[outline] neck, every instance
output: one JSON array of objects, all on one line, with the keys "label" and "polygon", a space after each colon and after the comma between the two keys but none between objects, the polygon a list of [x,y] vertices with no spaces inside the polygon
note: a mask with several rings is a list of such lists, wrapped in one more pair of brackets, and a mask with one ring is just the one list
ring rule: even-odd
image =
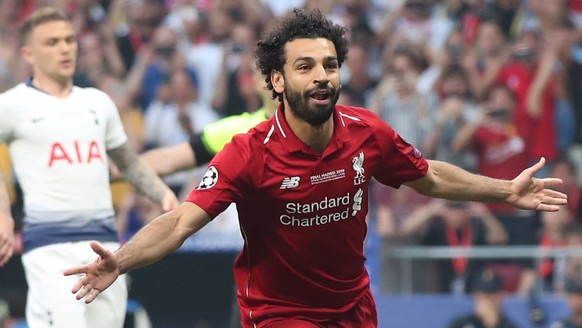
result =
[{"label": "neck", "polygon": [[329,143],[332,137],[334,129],[334,125],[333,116],[324,123],[318,126],[314,126],[306,122],[294,115],[293,111],[289,109],[289,106],[285,99],[284,104],[286,109],[284,112],[286,121],[294,134],[309,147],[318,153],[322,154]]},{"label": "neck", "polygon": [[35,74],[32,80],[33,85],[37,88],[49,94],[59,98],[63,98],[67,97],[70,93],[73,85],[71,77],[63,80],[58,80],[45,76],[41,74]]},{"label": "neck", "polygon": [[277,110],[279,102],[268,97],[263,97],[262,101],[265,111],[267,118],[271,118]]}]

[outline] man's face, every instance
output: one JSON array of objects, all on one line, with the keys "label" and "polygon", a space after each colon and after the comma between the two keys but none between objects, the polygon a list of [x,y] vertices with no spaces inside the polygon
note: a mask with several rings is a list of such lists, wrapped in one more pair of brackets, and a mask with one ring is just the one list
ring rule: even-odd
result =
[{"label": "man's face", "polygon": [[65,21],[50,21],[35,27],[30,34],[28,39],[22,50],[25,58],[33,67],[34,74],[45,76],[57,81],[68,81],[73,75],[75,70],[78,46],[75,34],[70,23]]},{"label": "man's face", "polygon": [[298,39],[288,42],[285,46],[286,61],[283,68],[282,79],[282,84],[278,84],[278,92],[284,92],[284,98],[295,116],[308,123],[315,126],[323,124],[331,117],[340,93],[340,82],[339,65],[335,47],[331,41],[323,38],[315,39]]}]

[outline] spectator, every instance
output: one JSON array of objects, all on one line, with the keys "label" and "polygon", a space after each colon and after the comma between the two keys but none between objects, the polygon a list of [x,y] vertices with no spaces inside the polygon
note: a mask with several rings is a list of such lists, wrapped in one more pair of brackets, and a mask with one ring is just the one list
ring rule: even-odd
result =
[{"label": "spectator", "polygon": [[488,16],[482,17],[478,27],[476,41],[473,48],[464,56],[464,65],[470,74],[471,88],[477,99],[482,100],[485,93],[496,80],[500,70],[505,65],[509,58],[510,52],[507,46],[507,40],[499,23],[494,16]]},{"label": "spectator", "polygon": [[463,126],[478,119],[480,109],[474,101],[469,88],[469,77],[467,72],[461,65],[453,64],[445,68],[440,78],[437,88],[441,96],[441,101],[436,120],[434,126],[429,133],[423,145],[424,152],[427,157],[450,162],[462,167],[470,171],[476,171],[476,159],[473,151],[455,151],[452,144],[457,133],[461,130]]},{"label": "spectator", "polygon": [[[218,115],[210,108],[201,103],[198,98],[198,91],[195,83],[188,71],[178,69],[172,73],[169,83],[159,89],[157,97],[147,110],[145,117],[145,144],[151,147],[161,147],[173,145],[188,140],[191,135],[202,131],[206,125],[218,119]],[[181,172],[163,178],[175,194],[179,195],[184,181],[188,178],[188,172]]]},{"label": "spectator", "polygon": [[128,1],[125,7],[122,0],[114,0],[110,16],[120,18],[115,27],[116,33],[116,41],[124,63],[125,68],[129,70],[133,65],[137,54],[141,49],[143,45],[149,44],[156,28],[162,20],[166,12],[163,2],[158,0]]},{"label": "spectator", "polygon": [[230,37],[230,42],[224,43],[221,72],[214,90],[213,95],[212,108],[222,116],[228,116],[241,114],[245,112],[254,112],[260,107],[261,103],[260,98],[256,93],[254,81],[254,57],[252,51],[253,47],[256,42],[256,37],[252,28],[244,23],[238,22],[233,25]]},{"label": "spectator", "polygon": [[570,313],[568,317],[559,320],[551,324],[549,328],[575,328],[582,327],[582,278],[578,275],[576,276],[572,276],[567,278],[565,286],[566,292],[566,297],[567,303]]},{"label": "spectator", "polygon": [[448,327],[453,328],[477,327],[498,328],[516,328],[517,326],[503,313],[502,304],[504,296],[502,290],[502,280],[500,276],[496,275],[493,271],[487,270],[480,273],[473,292],[474,308],[472,313],[455,318]]},{"label": "spectator", "polygon": [[[426,205],[414,211],[405,221],[401,232],[406,235],[416,236],[422,245],[433,246],[468,247],[501,244],[507,243],[508,237],[503,227],[488,209],[483,204],[468,202],[433,200]],[[451,292],[460,294],[474,291],[478,286],[480,272],[484,269],[485,263],[479,260],[474,260],[464,257],[460,257],[447,261],[443,261],[439,263],[440,284],[438,292]]]},{"label": "spectator", "polygon": [[[555,40],[549,43],[542,43],[541,35],[535,31],[529,31],[522,34],[512,47],[512,58],[501,70],[496,79],[497,83],[502,83],[508,86],[514,93],[516,97],[516,106],[513,119],[518,134],[528,141],[525,145],[527,159],[530,163],[541,156],[548,158],[549,164],[546,170],[551,167],[551,163],[558,157],[558,147],[554,105],[556,100],[556,84],[558,80],[554,72],[560,40]],[[544,171],[541,175],[547,176],[548,172]]]},{"label": "spectator", "polygon": [[[540,216],[542,223],[542,227],[539,236],[539,247],[542,249],[560,248],[565,246],[565,241],[563,233],[565,228],[570,223],[574,221],[571,212],[564,206],[560,211],[552,213],[541,213]],[[538,276],[541,282],[542,290],[549,292],[559,292],[563,290],[563,275],[565,274],[566,268],[563,258],[553,259],[549,258],[540,260],[538,268]]]},{"label": "spectator", "polygon": [[351,45],[350,51],[350,55],[347,60],[345,67],[347,71],[346,77],[342,84],[342,93],[340,97],[347,96],[351,102],[341,101],[341,103],[361,107],[366,107],[378,83],[378,82],[371,74],[369,64],[370,66],[370,59],[368,53],[369,49],[365,44],[357,43]]},{"label": "spectator", "polygon": [[416,89],[417,77],[421,70],[419,60],[410,47],[404,46],[397,49],[392,56],[388,56],[389,60],[381,80],[372,97],[370,109],[377,113],[383,120],[390,123],[401,135],[409,143],[421,146],[431,129],[432,129],[437,111],[438,101],[436,94],[423,95],[418,93]]},{"label": "spectator", "polygon": [[[511,90],[504,85],[495,85],[488,94],[479,118],[473,122],[463,126],[456,136],[453,142],[453,149],[457,151],[472,149],[477,157],[477,172],[485,175],[489,174],[498,178],[511,176],[528,166],[528,158],[525,151],[526,137],[519,134],[512,119],[515,111],[515,99]],[[497,203],[492,203],[487,205],[507,229],[512,244],[532,244],[536,242],[533,238],[536,229],[534,216],[532,212],[519,210]]]},{"label": "spectator", "polygon": [[550,171],[550,175],[558,177],[564,180],[563,185],[555,187],[556,189],[568,195],[569,201],[567,205],[569,211],[576,220],[582,222],[582,189],[577,178],[579,169],[574,162],[565,156],[562,156],[556,160]]}]

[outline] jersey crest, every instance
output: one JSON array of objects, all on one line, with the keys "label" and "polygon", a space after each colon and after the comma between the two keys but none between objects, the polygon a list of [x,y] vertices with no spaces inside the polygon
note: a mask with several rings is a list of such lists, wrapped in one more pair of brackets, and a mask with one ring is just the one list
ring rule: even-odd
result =
[{"label": "jersey crest", "polygon": [[363,184],[366,180],[364,174],[364,166],[363,168],[364,160],[364,153],[361,151],[357,157],[353,157],[352,161],[353,163],[353,169],[355,170],[356,174],[354,178],[354,185],[358,185]]}]

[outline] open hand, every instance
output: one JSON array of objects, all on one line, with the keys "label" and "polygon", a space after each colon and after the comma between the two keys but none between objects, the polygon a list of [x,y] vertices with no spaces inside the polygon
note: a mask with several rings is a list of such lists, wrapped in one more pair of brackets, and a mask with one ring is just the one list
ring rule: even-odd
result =
[{"label": "open hand", "polygon": [[562,185],[562,180],[555,178],[534,178],[535,174],[539,172],[545,164],[546,160],[542,157],[539,162],[523,171],[521,174],[512,180],[511,195],[507,197],[506,202],[518,208],[554,212],[559,210],[560,206],[567,203],[567,195],[548,188]]},{"label": "open hand", "polygon": [[76,295],[76,299],[79,300],[86,296],[85,303],[91,303],[100,293],[106,289],[116,280],[119,275],[118,264],[117,260],[114,254],[97,242],[91,242],[91,247],[99,256],[95,262],[86,265],[70,268],[64,271],[65,276],[77,274],[85,274],[77,282],[72,289],[72,293]]}]

